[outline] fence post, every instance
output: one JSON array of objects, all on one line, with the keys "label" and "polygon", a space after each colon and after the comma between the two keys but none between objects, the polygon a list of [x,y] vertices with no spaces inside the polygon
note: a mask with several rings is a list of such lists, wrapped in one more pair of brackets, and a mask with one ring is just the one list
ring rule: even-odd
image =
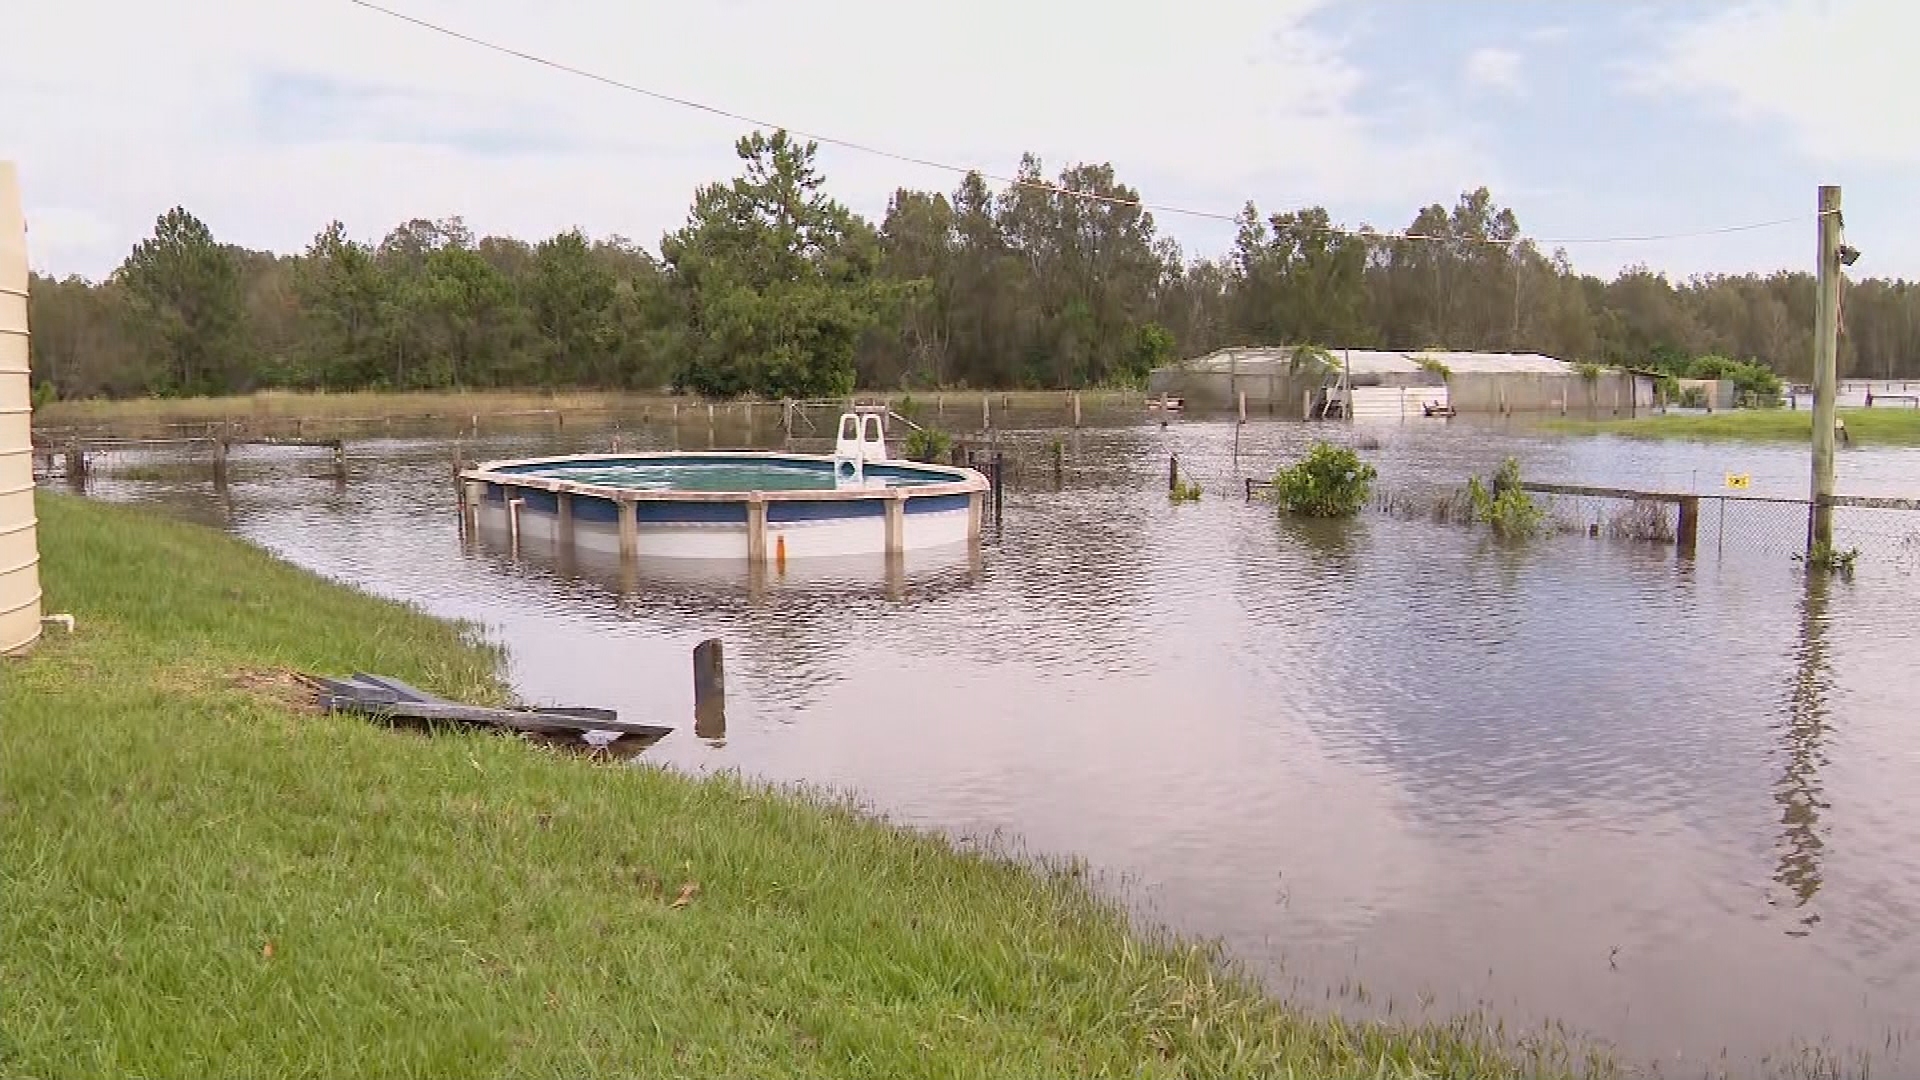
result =
[{"label": "fence post", "polygon": [[721,737],[725,729],[725,681],[722,642],[718,639],[709,639],[698,644],[693,651],[693,666],[696,724],[696,734],[705,738]]},{"label": "fence post", "polygon": [[1695,496],[1687,496],[1678,499],[1677,544],[1678,554],[1685,557],[1692,557],[1696,554],[1699,519],[1699,498]]},{"label": "fence post", "polygon": [[1169,455],[1168,489],[1170,493],[1177,491],[1179,487],[1179,472],[1177,455]]},{"label": "fence post", "polygon": [[994,449],[991,462],[994,520],[997,528],[1003,523],[1004,465],[1004,452]]}]

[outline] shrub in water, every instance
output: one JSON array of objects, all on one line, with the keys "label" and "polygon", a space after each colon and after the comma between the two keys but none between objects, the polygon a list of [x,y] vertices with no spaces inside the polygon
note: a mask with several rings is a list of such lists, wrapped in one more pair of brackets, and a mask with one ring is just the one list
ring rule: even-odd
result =
[{"label": "shrub in water", "polygon": [[911,431],[904,440],[903,451],[907,459],[924,462],[943,462],[949,457],[951,449],[951,438],[946,432],[933,428],[920,428]]},{"label": "shrub in water", "polygon": [[1815,546],[1810,553],[1794,555],[1796,561],[1803,561],[1809,571],[1836,575],[1846,579],[1852,578],[1858,554],[1858,549],[1836,549],[1830,544],[1823,543]]},{"label": "shrub in water", "polygon": [[1201,485],[1191,480],[1181,479],[1169,490],[1170,500],[1175,503],[1199,501],[1203,493]]},{"label": "shrub in water", "polygon": [[1369,502],[1372,483],[1378,475],[1374,467],[1360,460],[1354,450],[1318,441],[1305,459],[1274,474],[1273,496],[1276,503],[1287,511],[1313,517],[1351,517]]},{"label": "shrub in water", "polygon": [[1529,494],[1520,487],[1520,466],[1516,458],[1508,457],[1495,473],[1491,490],[1484,486],[1478,476],[1469,477],[1468,494],[1475,522],[1488,525],[1496,535],[1504,539],[1524,539],[1535,535],[1543,525],[1545,515]]}]

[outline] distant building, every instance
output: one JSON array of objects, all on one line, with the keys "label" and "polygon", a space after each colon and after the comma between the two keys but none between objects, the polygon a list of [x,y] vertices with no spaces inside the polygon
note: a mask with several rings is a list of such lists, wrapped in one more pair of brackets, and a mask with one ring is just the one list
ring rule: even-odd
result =
[{"label": "distant building", "polygon": [[1349,392],[1355,419],[1393,419],[1422,416],[1430,407],[1482,413],[1557,413],[1630,416],[1654,407],[1654,379],[1612,369],[1583,368],[1543,354],[1409,350],[1331,349],[1319,357],[1303,356],[1298,346],[1229,347],[1151,372],[1149,391],[1183,396],[1191,408],[1233,409],[1244,393],[1249,411],[1297,416],[1330,398],[1338,402]]}]

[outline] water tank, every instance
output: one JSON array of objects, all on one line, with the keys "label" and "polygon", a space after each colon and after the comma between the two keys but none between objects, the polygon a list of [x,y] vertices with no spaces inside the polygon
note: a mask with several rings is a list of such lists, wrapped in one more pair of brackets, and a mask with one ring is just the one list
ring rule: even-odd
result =
[{"label": "water tank", "polygon": [[0,161],[0,655],[21,651],[39,637],[41,608],[30,430],[31,398],[29,381],[28,274],[24,219],[16,169],[11,162]]}]

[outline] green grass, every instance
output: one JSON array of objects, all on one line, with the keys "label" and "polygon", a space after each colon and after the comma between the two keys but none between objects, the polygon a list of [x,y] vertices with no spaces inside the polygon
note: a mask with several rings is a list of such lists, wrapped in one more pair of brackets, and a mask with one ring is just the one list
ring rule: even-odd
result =
[{"label": "green grass", "polygon": [[44,573],[50,609],[75,613],[80,633],[46,640],[29,659],[0,665],[6,739],[0,741],[0,1076],[915,1077],[1359,1077],[1536,1075],[1540,1057],[1568,1054],[1563,1042],[1503,1051],[1481,1029],[1360,1025],[1285,1010],[1221,968],[1212,949],[1140,937],[1069,868],[1048,872],[876,822],[842,802],[638,767],[594,763],[495,735],[406,733],[301,710],[267,672],[379,670],[462,699],[500,700],[496,655],[460,628],[319,579],[218,532],[70,497],[42,496]]},{"label": "green grass", "polygon": [[[1556,420],[1545,425],[1550,430],[1574,434],[1612,434],[1644,438],[1701,439],[1808,442],[1811,438],[1811,410],[1762,409],[1725,411],[1708,414],[1664,414],[1635,419],[1598,421]],[[1859,444],[1920,445],[1920,409],[1899,408],[1839,409],[1850,439]]]},{"label": "green grass", "polygon": [[[102,425],[126,432],[157,432],[169,425],[197,425],[231,420],[255,425],[308,420],[323,428],[365,422],[437,419],[457,421],[516,414],[603,413],[664,407],[676,401],[685,406],[695,399],[654,394],[595,391],[489,390],[482,391],[313,393],[274,391],[222,397],[60,401],[35,410],[35,425],[50,429]],[[1070,391],[921,391],[917,393],[859,393],[859,397],[898,405],[910,397],[922,418],[943,410],[959,418],[978,414],[982,397],[990,399],[991,410],[1070,410]],[[1137,391],[1088,389],[1081,394],[1084,408],[1136,407],[1145,397]]]}]

